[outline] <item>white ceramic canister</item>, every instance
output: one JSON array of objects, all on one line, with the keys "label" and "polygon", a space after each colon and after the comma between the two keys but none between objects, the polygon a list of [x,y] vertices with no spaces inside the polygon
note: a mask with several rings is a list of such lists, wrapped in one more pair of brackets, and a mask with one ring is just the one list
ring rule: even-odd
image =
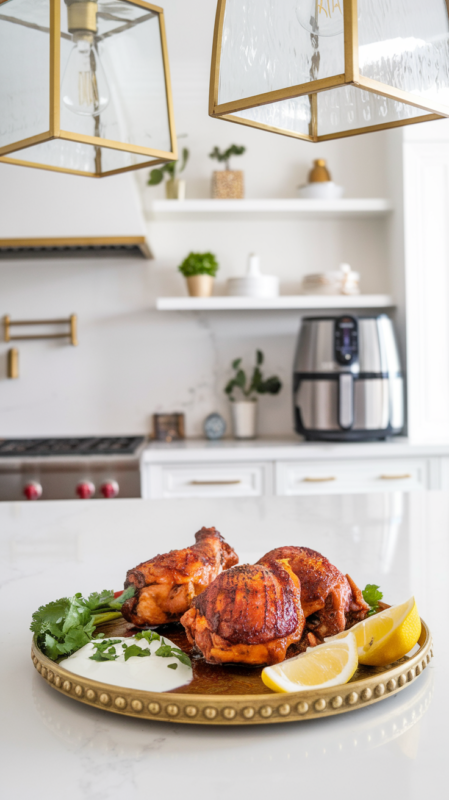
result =
[{"label": "white ceramic canister", "polygon": [[246,400],[244,401],[235,401],[231,403],[231,408],[234,437],[237,439],[254,439],[256,436],[257,410],[258,404],[257,400]]}]

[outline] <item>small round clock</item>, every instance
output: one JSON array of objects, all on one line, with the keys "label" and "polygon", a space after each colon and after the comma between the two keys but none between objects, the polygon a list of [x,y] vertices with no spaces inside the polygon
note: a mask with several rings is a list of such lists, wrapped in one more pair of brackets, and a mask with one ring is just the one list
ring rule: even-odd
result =
[{"label": "small round clock", "polygon": [[226,422],[220,414],[216,413],[212,413],[205,419],[204,424],[204,432],[206,437],[210,440],[217,440],[221,439],[224,435],[226,431]]}]

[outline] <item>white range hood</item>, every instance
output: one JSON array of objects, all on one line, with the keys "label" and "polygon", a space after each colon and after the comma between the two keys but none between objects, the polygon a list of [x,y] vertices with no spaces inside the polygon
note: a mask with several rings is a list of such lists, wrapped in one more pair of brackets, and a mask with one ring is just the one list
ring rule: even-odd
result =
[{"label": "white range hood", "polygon": [[148,242],[138,189],[133,175],[129,173],[110,177],[107,181],[87,179],[83,177],[41,170],[35,170],[8,164],[0,164],[0,251],[32,251],[36,253],[55,248],[76,250],[80,248],[92,250],[116,249],[139,250],[145,258],[153,258]]}]

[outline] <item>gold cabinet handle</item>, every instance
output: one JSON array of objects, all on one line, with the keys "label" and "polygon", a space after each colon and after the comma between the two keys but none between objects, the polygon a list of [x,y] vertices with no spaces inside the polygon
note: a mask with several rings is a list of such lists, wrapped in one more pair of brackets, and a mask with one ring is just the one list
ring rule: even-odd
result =
[{"label": "gold cabinet handle", "polygon": [[397,475],[381,475],[380,478],[382,480],[400,480],[411,479],[413,475],[409,474],[401,474]]},{"label": "gold cabinet handle", "polygon": [[302,479],[302,481],[308,483],[317,483],[332,482],[337,480],[337,478],[335,477],[306,477]]},{"label": "gold cabinet handle", "polygon": [[189,485],[195,486],[199,486],[230,485],[237,485],[243,482],[240,480],[228,480],[206,481],[192,480]]}]

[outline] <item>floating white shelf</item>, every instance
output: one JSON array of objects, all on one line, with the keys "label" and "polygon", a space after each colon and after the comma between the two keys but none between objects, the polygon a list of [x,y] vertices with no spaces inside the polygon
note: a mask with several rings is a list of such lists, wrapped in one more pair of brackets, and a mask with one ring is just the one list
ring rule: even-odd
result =
[{"label": "floating white shelf", "polygon": [[226,296],[216,296],[208,298],[184,297],[162,297],[157,299],[156,308],[161,311],[200,311],[251,310],[315,310],[338,309],[381,309],[392,308],[394,304],[391,295],[332,296],[301,295],[281,296],[269,299]]},{"label": "floating white shelf", "polygon": [[272,217],[278,219],[301,219],[326,218],[331,219],[383,217],[392,211],[392,203],[386,199],[361,199],[319,200],[293,199],[244,200],[213,200],[209,199],[177,201],[173,200],[157,200],[152,202],[148,212],[149,219],[160,221],[191,219],[255,219]]}]

